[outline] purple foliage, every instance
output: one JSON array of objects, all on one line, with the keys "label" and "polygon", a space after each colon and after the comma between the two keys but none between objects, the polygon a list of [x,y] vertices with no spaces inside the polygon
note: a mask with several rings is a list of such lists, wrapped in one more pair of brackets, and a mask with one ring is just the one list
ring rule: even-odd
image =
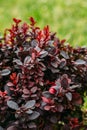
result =
[{"label": "purple foliage", "polygon": [[6,29],[4,33],[4,37],[0,41],[0,130],[5,130],[3,129],[12,130],[51,130],[55,130],[59,129],[64,130],[78,130],[83,127],[80,106],[82,104],[83,100],[84,91],[86,91],[87,81],[86,74],[87,76],[87,48],[74,48],[69,45],[65,45],[65,40],[60,40],[49,30],[49,26],[44,27],[42,30],[36,26],[36,22],[31,16],[29,25],[26,23],[20,24],[21,20],[15,18],[13,19],[14,23],[11,29]]}]

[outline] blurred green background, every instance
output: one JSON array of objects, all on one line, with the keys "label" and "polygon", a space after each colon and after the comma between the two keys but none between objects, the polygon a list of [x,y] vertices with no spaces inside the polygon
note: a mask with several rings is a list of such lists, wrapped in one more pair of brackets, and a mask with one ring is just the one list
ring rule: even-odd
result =
[{"label": "blurred green background", "polygon": [[51,31],[56,32],[57,32],[57,36],[61,39],[66,39],[71,45],[76,46],[87,46],[87,26],[86,28],[87,20],[87,0],[0,0],[0,32],[3,33],[4,29],[10,27],[12,23],[12,19],[13,17],[20,18],[24,21],[27,21],[28,23],[28,18],[31,16],[35,18],[37,21],[37,25],[38,25],[42,28],[46,25],[50,25],[50,27]]}]

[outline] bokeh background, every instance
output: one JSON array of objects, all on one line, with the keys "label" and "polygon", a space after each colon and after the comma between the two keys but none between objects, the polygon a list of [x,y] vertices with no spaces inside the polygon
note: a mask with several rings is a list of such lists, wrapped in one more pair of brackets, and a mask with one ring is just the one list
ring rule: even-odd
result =
[{"label": "bokeh background", "polygon": [[46,25],[50,25],[50,28],[52,32],[57,32],[57,36],[61,39],[66,39],[68,43],[69,43],[74,46],[87,46],[87,8],[87,0],[0,0],[0,33],[3,34],[4,29],[10,27],[12,23],[12,18],[15,17],[21,19],[22,19],[23,23],[25,21],[29,22],[28,19],[30,16],[34,17],[37,21],[37,25],[38,25],[42,28]]}]

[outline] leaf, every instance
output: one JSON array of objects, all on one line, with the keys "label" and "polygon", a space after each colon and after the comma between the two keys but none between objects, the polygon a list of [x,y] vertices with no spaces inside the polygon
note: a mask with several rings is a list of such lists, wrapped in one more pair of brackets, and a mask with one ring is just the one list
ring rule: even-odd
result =
[{"label": "leaf", "polygon": [[48,52],[46,51],[41,51],[40,54],[40,58],[43,58],[47,56],[48,54]]},{"label": "leaf", "polygon": [[62,128],[62,130],[70,130],[70,129],[69,125],[67,125],[65,124]]},{"label": "leaf", "polygon": [[51,71],[54,73],[58,73],[60,71],[56,68],[50,67]]},{"label": "leaf", "polygon": [[35,106],[36,101],[35,100],[31,100],[27,102],[24,106],[27,108],[31,108]]},{"label": "leaf", "polygon": [[34,93],[39,89],[36,87],[32,87],[31,90],[32,93]]},{"label": "leaf", "polygon": [[60,67],[61,69],[65,67],[66,65],[66,61],[63,57],[63,59],[61,59],[61,61],[59,65],[59,69]]},{"label": "leaf", "polygon": [[51,103],[53,101],[49,98],[47,98],[43,96],[42,98],[43,102],[47,103]]},{"label": "leaf", "polygon": [[25,98],[29,98],[29,95],[22,94],[22,97]]},{"label": "leaf", "polygon": [[69,80],[67,74],[64,74],[61,78],[61,85],[65,90],[68,86],[69,88],[69,81],[68,83]]},{"label": "leaf", "polygon": [[55,89],[57,90],[61,88],[61,84],[57,79],[56,84],[55,86],[54,84]]},{"label": "leaf", "polygon": [[31,59],[31,58],[32,57],[28,56],[26,57],[25,57],[24,61],[24,65],[29,64],[29,63]]},{"label": "leaf", "polygon": [[62,40],[61,41],[62,44],[65,43],[66,39],[64,39]]},{"label": "leaf", "polygon": [[6,76],[10,74],[12,72],[8,69],[5,69],[1,71],[1,76]]},{"label": "leaf", "polygon": [[83,59],[79,59],[75,61],[75,64],[78,65],[82,65],[86,64],[86,61],[82,60]]},{"label": "leaf", "polygon": [[58,112],[62,112],[64,108],[61,104],[58,104],[57,108]]},{"label": "leaf", "polygon": [[49,40],[51,41],[48,41],[48,45],[51,47],[54,47],[54,43],[53,45],[54,41],[53,40]]},{"label": "leaf", "polygon": [[32,120],[33,120],[37,119],[40,115],[40,113],[36,111],[34,111],[33,114],[29,115],[29,119]]},{"label": "leaf", "polygon": [[28,94],[30,93],[28,89],[24,88],[23,91],[23,93],[27,95]]},{"label": "leaf", "polygon": [[8,108],[9,107],[12,109],[17,110],[19,108],[17,103],[13,101],[9,100],[11,101],[7,101]]},{"label": "leaf", "polygon": [[0,130],[5,130],[1,127],[0,125]]},{"label": "leaf", "polygon": [[31,124],[30,122],[28,126],[30,129],[35,128],[37,127],[35,123],[33,122],[31,122]]},{"label": "leaf", "polygon": [[82,103],[82,99],[79,93],[75,92],[72,94],[72,102],[76,105],[81,105]]},{"label": "leaf", "polygon": [[43,94],[42,95],[47,98],[50,98],[51,97],[51,93],[50,95],[49,91],[45,91],[41,93]]},{"label": "leaf", "polygon": [[59,67],[58,66],[58,65],[57,61],[53,61],[52,63],[51,61],[51,65],[55,68]]},{"label": "leaf", "polygon": [[11,126],[6,129],[8,130],[18,130],[15,126]]},{"label": "leaf", "polygon": [[30,109],[27,111],[25,112],[28,114],[32,114],[34,112]]},{"label": "leaf", "polygon": [[46,66],[41,62],[39,62],[39,64],[41,68],[42,71],[45,71],[46,70]]},{"label": "leaf", "polygon": [[9,87],[6,85],[5,84],[4,89],[7,93],[9,97],[10,95],[11,97],[11,92]]},{"label": "leaf", "polygon": [[51,106],[46,105],[44,108],[44,110],[49,111],[51,108]]},{"label": "leaf", "polygon": [[68,100],[71,101],[72,99],[72,93],[69,92],[65,94]]},{"label": "leaf", "polygon": [[9,82],[8,81],[7,86],[12,87],[10,86],[14,86],[15,85],[11,82]]},{"label": "leaf", "polygon": [[[31,45],[33,48],[36,47],[38,43],[37,42],[36,40],[32,40],[31,43]],[[35,48],[35,49],[36,49],[37,48]]]},{"label": "leaf", "polygon": [[12,62],[14,62],[18,65],[22,66],[23,65],[21,61],[18,59],[16,59]]},{"label": "leaf", "polygon": [[50,119],[51,122],[55,124],[56,122],[57,124],[57,117],[56,116],[52,116]]},{"label": "leaf", "polygon": [[69,55],[64,51],[62,51],[61,50],[60,55],[66,59],[69,59]]}]

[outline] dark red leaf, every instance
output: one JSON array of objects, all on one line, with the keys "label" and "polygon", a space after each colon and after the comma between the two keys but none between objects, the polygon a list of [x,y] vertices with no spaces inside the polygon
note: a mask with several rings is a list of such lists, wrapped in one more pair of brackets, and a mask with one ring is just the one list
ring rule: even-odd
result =
[{"label": "dark red leaf", "polygon": [[66,39],[64,39],[62,40],[61,41],[62,44],[65,43]]},{"label": "dark red leaf", "polygon": [[33,26],[37,23],[36,22],[33,17],[30,17],[29,19],[31,23],[31,26]]},{"label": "dark red leaf", "polygon": [[60,83],[61,81],[61,85],[65,90],[68,86],[69,88],[69,80],[67,75],[65,74],[61,77],[61,80]]},{"label": "dark red leaf", "polygon": [[17,24],[18,24],[22,21],[19,19],[13,18],[13,21]]},{"label": "dark red leaf", "polygon": [[82,103],[82,99],[79,93],[75,92],[76,93],[72,93],[72,99],[74,104],[77,105],[81,105]]}]

